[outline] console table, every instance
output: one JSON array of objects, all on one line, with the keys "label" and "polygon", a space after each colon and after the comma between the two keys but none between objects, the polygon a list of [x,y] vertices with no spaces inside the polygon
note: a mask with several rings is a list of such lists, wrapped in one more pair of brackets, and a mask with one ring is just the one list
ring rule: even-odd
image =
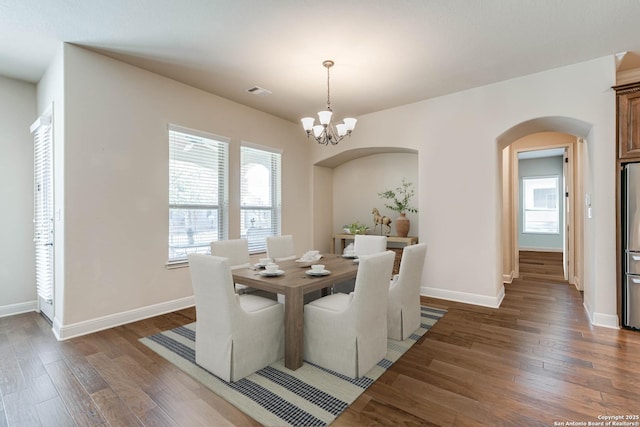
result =
[{"label": "console table", "polygon": [[[340,244],[339,254],[342,254],[346,245],[346,240],[354,240],[354,234],[348,234],[344,233],[342,234],[334,234],[332,240],[331,249],[331,253],[335,252],[336,239]],[[387,243],[400,243],[406,246],[413,245],[418,243],[418,236],[409,236],[405,237],[395,236],[387,236]]]}]

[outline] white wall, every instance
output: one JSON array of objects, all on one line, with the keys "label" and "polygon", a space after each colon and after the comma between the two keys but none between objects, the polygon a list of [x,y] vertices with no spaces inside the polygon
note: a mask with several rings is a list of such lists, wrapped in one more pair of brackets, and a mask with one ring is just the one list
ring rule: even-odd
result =
[{"label": "white wall", "polygon": [[[594,217],[586,220],[585,229],[594,236],[585,247],[585,263],[593,267],[584,273],[594,290],[594,298],[586,302],[588,313],[600,324],[612,325],[616,315],[615,236],[615,95],[611,87],[616,80],[613,56],[543,72],[359,117],[358,127],[348,142],[335,147],[340,151],[369,147],[387,147],[390,141],[399,146],[419,150],[420,228],[419,240],[430,246],[423,278],[423,294],[491,306],[499,305],[502,295],[501,188],[499,175],[503,166],[499,162],[497,138],[507,130],[527,120],[548,116],[571,117],[591,124],[588,155],[591,163],[592,187],[586,190],[594,193]],[[314,163],[336,154],[314,149],[311,157]]]},{"label": "white wall", "polygon": [[[400,186],[403,178],[410,182],[416,194],[411,201],[411,206],[418,208],[419,202],[418,173],[418,155],[409,153],[386,153],[372,155],[352,160],[342,164],[334,169],[333,178],[333,233],[341,233],[343,225],[349,224],[357,221],[370,227],[369,234],[374,234],[374,228],[372,209],[377,208],[381,215],[391,218],[391,235],[396,235],[395,228],[395,220],[399,214],[385,207],[385,203],[390,203],[380,198],[378,193],[388,190],[394,190]],[[407,217],[412,221],[409,235],[415,236],[419,235],[419,214],[407,213]],[[375,234],[379,234],[381,226],[377,227]]]},{"label": "white wall", "polygon": [[33,242],[33,138],[29,130],[30,125],[36,120],[36,88],[33,84],[7,78],[0,77],[0,198],[2,205],[0,212],[0,317],[21,312],[34,310],[36,306],[35,271],[35,254]]},{"label": "white wall", "polygon": [[[283,149],[283,209],[282,232],[296,235],[296,246],[310,247],[311,231],[308,220],[311,169],[308,162],[308,143],[297,125],[72,45],[64,45],[64,141],[55,141],[64,145],[64,185],[61,216],[64,227],[64,278],[57,285],[64,289],[59,335],[63,338],[193,304],[189,268],[167,269],[168,213],[168,147],[167,124],[172,123],[231,138],[231,162],[238,160],[241,140]],[[230,196],[239,195],[239,165],[231,163]],[[239,221],[230,221],[230,238],[239,236]],[[239,200],[231,199],[230,218],[238,214]],[[43,85],[42,92],[52,91]]]}]

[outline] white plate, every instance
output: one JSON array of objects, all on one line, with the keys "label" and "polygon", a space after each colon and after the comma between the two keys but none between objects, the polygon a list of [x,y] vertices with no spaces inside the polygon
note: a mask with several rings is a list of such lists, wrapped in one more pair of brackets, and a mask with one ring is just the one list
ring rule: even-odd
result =
[{"label": "white plate", "polygon": [[329,270],[324,270],[318,273],[317,273],[312,270],[308,270],[304,272],[308,275],[315,276],[323,276],[327,275],[331,273]]},{"label": "white plate", "polygon": [[265,270],[259,272],[260,275],[269,277],[278,276],[279,276],[285,273],[284,272],[283,270],[277,270],[274,272],[269,272]]}]

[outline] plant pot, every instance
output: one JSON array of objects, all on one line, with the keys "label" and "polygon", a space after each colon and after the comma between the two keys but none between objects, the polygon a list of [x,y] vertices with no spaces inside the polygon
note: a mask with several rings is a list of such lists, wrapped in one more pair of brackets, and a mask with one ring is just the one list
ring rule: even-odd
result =
[{"label": "plant pot", "polygon": [[407,237],[409,233],[410,227],[410,220],[406,217],[405,213],[400,213],[400,215],[395,221],[396,235],[402,237]]}]

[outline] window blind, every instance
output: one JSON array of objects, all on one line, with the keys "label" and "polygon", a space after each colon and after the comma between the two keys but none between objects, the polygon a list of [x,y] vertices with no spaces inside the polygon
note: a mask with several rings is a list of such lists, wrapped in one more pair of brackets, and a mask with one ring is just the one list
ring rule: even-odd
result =
[{"label": "window blind", "polygon": [[227,239],[227,216],[228,196],[227,182],[228,170],[228,139],[214,135],[173,125],[169,125],[169,248],[168,257],[169,263],[185,261],[189,253],[210,253],[210,241]]},{"label": "window blind", "polygon": [[41,116],[30,128],[34,138],[34,234],[36,274],[36,285],[37,295],[50,304],[53,300],[54,267],[53,262],[53,235],[54,231],[53,214],[53,147],[51,119],[47,116]]},{"label": "window blind", "polygon": [[253,253],[266,251],[266,236],[281,235],[281,153],[265,148],[244,143],[241,147],[241,178],[240,193],[241,236],[248,239],[249,252]]}]

